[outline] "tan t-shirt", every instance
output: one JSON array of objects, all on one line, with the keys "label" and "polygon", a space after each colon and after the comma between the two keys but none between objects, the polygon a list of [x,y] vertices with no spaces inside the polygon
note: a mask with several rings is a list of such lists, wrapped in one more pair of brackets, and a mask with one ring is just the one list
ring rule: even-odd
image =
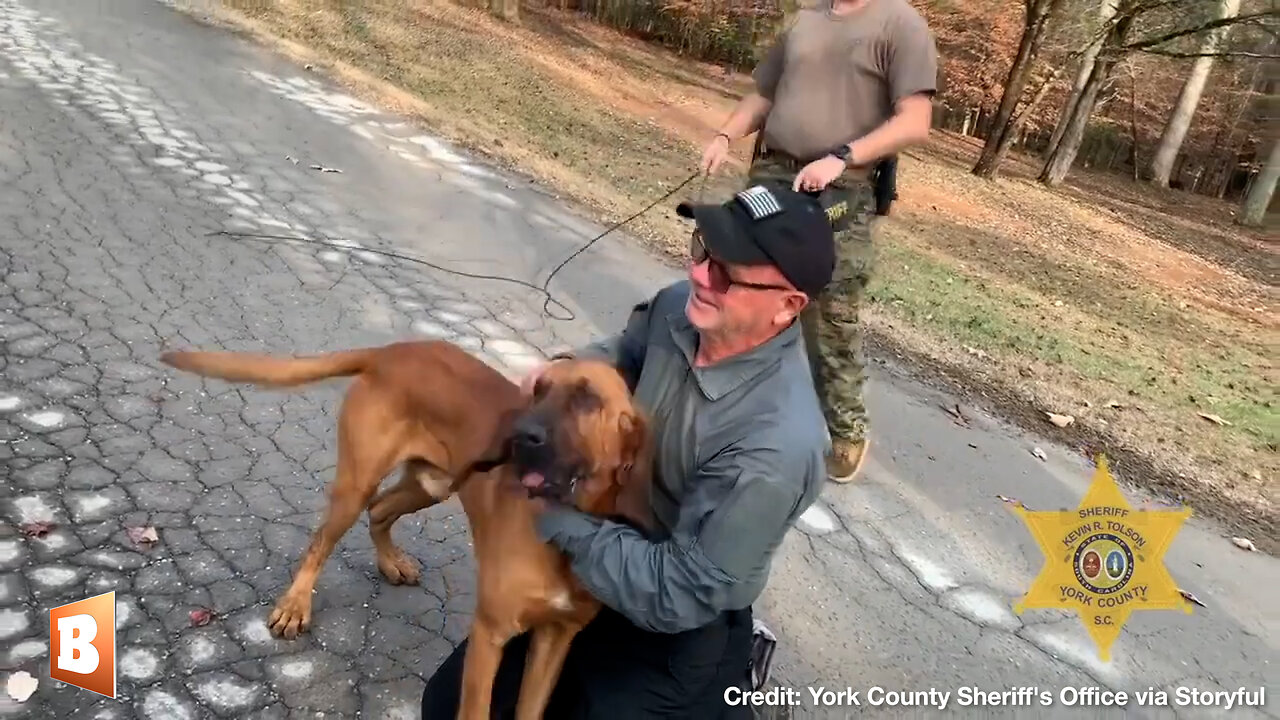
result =
[{"label": "tan t-shirt", "polygon": [[841,143],[848,143],[870,132],[892,116],[896,101],[911,94],[936,91],[937,48],[923,17],[905,0],[870,0],[860,10],[842,16],[829,13],[830,0],[821,0],[818,7],[799,10],[792,26],[779,39],[752,73],[758,93],[774,102],[763,129],[765,146],[807,161],[818,158]]}]

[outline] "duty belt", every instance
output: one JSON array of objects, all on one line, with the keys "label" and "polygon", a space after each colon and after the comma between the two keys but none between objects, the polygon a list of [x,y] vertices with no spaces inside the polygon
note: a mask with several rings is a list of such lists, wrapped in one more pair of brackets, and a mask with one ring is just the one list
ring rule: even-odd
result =
[{"label": "duty belt", "polygon": [[[797,173],[815,159],[806,161],[781,151],[770,148],[762,144],[759,153],[760,159],[778,163],[792,172]],[[845,178],[867,181],[871,180],[871,170],[867,168],[847,168],[842,174]]]}]

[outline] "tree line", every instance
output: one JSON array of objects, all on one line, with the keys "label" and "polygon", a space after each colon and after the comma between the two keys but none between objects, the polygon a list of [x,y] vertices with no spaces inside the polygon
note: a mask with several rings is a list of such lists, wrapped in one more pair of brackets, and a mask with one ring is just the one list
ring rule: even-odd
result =
[{"label": "tree line", "polygon": [[[1104,165],[1112,168],[1121,155],[1136,180],[1222,197],[1235,196],[1242,200],[1238,223],[1261,226],[1280,175],[1280,137],[1276,123],[1277,53],[1280,10],[1274,0],[1023,0],[1018,42],[1002,86],[998,106],[983,137],[984,147],[972,173],[992,178],[1011,147],[1031,134],[1031,149],[1043,159],[1038,181],[1051,186],[1061,184],[1081,154],[1091,128],[1095,145],[1107,145],[1112,152]],[[1044,99],[1058,83],[1061,101],[1045,108]],[[1194,143],[1188,144],[1189,131],[1197,118],[1200,131]],[[1177,79],[1177,95],[1168,101],[1168,82]]]},{"label": "tree line", "polygon": [[[1259,227],[1271,204],[1280,171],[1280,129],[1276,109],[1280,75],[1280,0],[908,0],[926,17],[937,39],[941,60],[937,125],[985,141],[972,173],[994,179],[1011,149],[1029,154],[1040,162],[1039,182],[1058,186],[1076,165],[1130,173],[1135,180],[1240,202],[1237,222]],[[800,5],[798,0],[543,0],[688,56],[742,70],[751,68]],[[518,21],[520,0],[489,0],[494,14]]]}]

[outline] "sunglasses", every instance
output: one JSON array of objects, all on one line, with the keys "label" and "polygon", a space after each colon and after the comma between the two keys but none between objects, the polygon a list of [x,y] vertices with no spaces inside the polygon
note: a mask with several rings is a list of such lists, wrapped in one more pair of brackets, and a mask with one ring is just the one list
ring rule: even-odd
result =
[{"label": "sunglasses", "polygon": [[771,290],[794,291],[791,287],[776,284],[756,283],[739,280],[733,277],[726,266],[710,254],[700,230],[694,230],[690,237],[690,255],[695,266],[707,261],[709,281],[712,290],[718,294],[725,294],[734,286],[760,290]]}]

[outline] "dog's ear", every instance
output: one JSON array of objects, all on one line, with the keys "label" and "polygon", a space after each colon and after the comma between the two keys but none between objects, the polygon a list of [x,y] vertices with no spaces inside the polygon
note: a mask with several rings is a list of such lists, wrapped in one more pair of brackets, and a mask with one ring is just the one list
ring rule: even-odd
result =
[{"label": "dog's ear", "polygon": [[653,468],[653,441],[648,420],[637,411],[623,414],[618,421],[621,441],[620,455],[622,460],[615,481],[618,485],[614,513],[643,530],[652,529],[653,525],[650,497]]}]

